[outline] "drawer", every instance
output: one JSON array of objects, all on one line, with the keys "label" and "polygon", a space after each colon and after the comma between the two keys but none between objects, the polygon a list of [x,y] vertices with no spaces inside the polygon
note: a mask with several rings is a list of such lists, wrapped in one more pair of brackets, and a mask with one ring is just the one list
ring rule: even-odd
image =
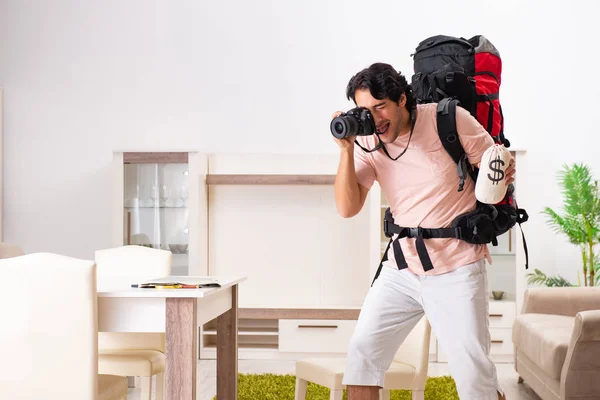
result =
[{"label": "drawer", "polygon": [[283,319],[279,321],[279,352],[307,352],[330,353],[347,353],[348,345],[356,325],[357,320],[307,320]]},{"label": "drawer", "polygon": [[491,342],[491,347],[490,354],[495,355],[512,355],[514,351],[512,339],[512,328],[490,328]]},{"label": "drawer", "polygon": [[499,301],[489,300],[489,318],[490,328],[512,328],[515,319],[516,313],[516,306],[515,302],[511,301],[504,301],[506,300]]}]

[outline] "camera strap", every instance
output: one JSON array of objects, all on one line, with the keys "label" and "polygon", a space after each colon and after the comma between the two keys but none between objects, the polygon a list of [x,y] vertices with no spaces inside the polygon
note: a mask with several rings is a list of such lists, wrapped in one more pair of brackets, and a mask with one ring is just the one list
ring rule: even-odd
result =
[{"label": "camera strap", "polygon": [[405,154],[407,150],[411,140],[416,120],[417,113],[416,108],[411,111],[411,125],[408,142],[405,148],[396,158],[392,158],[389,153],[384,144],[380,139],[378,134],[376,134],[378,140],[378,144],[374,148],[369,150],[360,145],[360,144],[355,138],[355,142],[364,152],[370,153],[382,149],[387,156],[389,158],[393,161],[395,161]]}]

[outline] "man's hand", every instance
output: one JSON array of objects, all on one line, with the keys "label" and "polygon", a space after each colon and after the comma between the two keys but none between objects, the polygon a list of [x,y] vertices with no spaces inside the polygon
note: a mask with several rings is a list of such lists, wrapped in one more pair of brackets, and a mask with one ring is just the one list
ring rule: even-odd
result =
[{"label": "man's hand", "polygon": [[[354,148],[354,144],[355,136],[349,136],[351,137],[346,137],[342,139],[340,139],[333,137],[333,138],[337,143],[340,147],[342,149],[347,149],[351,150]],[[342,111],[337,111],[332,114],[332,120],[337,117],[343,113]]]},{"label": "man's hand", "polygon": [[515,168],[515,163],[514,158],[511,154],[511,160],[510,158],[509,164],[505,171],[506,177],[505,176],[506,182],[507,186],[508,185],[514,182],[514,176],[516,171]]}]

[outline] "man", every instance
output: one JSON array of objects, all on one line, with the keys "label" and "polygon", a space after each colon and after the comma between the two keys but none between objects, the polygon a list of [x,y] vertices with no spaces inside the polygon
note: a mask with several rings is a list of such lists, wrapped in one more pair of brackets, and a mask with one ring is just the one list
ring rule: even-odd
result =
[{"label": "man", "polygon": [[[383,386],[383,378],[398,348],[424,313],[447,356],[451,374],[455,380],[460,398],[467,400],[488,400],[505,399],[497,379],[495,366],[489,357],[490,339],[488,320],[488,292],[485,259],[490,260],[487,245],[478,245],[454,238],[424,239],[433,268],[425,271],[416,248],[414,238],[403,238],[398,241],[408,268],[399,268],[391,247],[383,267],[365,299],[348,351],[347,364],[343,383],[347,386],[349,400],[378,400],[378,388]],[[347,218],[360,212],[372,183],[377,180],[391,208],[395,224],[404,227],[440,228],[449,226],[454,218],[475,208],[474,182],[468,178],[462,191],[457,190],[459,179],[456,165],[441,143],[437,133],[436,104],[417,105],[410,86],[404,77],[387,64],[375,63],[352,77],[347,88],[347,97],[371,112],[377,129],[376,135],[357,137],[362,149],[354,144],[355,137],[335,139],[340,148],[340,161],[335,183],[336,206],[340,215]],[[459,138],[471,164],[478,167],[484,151],[493,145],[493,140],[477,120],[461,107],[457,107],[456,121]],[[506,170],[507,184],[514,181],[514,160]],[[368,153],[378,145],[380,140],[385,147]]]}]

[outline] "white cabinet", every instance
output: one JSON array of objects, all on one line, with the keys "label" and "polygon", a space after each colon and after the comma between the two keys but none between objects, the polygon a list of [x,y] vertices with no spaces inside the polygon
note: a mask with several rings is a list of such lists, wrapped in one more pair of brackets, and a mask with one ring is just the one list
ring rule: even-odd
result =
[{"label": "white cabinet", "polygon": [[489,305],[489,324],[490,328],[512,328],[516,315],[515,301],[503,300],[490,300]]},{"label": "white cabinet", "polygon": [[489,321],[491,341],[491,355],[493,360],[497,362],[513,362],[512,328],[516,315],[516,305],[515,301],[507,300],[490,300],[489,309]]}]

